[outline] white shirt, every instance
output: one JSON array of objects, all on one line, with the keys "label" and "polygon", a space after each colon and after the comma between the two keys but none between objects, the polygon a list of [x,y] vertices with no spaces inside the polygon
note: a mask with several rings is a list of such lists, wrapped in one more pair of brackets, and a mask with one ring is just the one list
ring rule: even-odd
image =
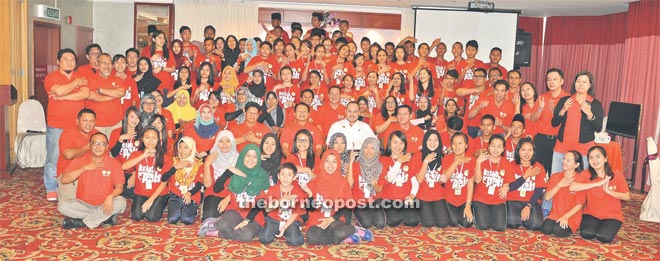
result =
[{"label": "white shirt", "polygon": [[347,119],[342,119],[332,124],[329,130],[327,137],[326,144],[329,145],[330,143],[330,138],[336,133],[340,132],[345,135],[347,140],[346,144],[347,150],[360,150],[365,139],[372,137],[377,138],[369,125],[363,122],[358,120],[351,126]]}]

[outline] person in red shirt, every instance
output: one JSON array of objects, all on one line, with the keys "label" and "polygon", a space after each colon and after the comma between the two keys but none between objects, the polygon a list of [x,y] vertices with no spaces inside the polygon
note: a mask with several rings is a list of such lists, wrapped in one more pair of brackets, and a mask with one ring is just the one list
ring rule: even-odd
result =
[{"label": "person in red shirt", "polygon": [[[555,68],[551,68],[546,73],[546,88],[549,91],[539,96],[538,108],[541,112],[541,116],[537,121],[537,126],[542,126],[534,138],[534,142],[536,146],[536,153],[538,161],[542,164],[547,171],[552,171],[553,153],[559,129],[558,127],[553,127],[551,123],[558,101],[563,97],[568,96],[568,93],[564,91],[562,87],[564,83],[564,75],[562,70]],[[543,208],[548,211],[551,207],[551,205],[544,200]],[[548,173],[549,175],[553,173]]]},{"label": "person in red shirt", "polygon": [[515,178],[509,162],[504,158],[502,154],[504,150],[504,140],[502,136],[494,135],[490,138],[489,145],[489,152],[480,154],[476,162],[474,179],[476,184],[473,190],[468,187],[468,195],[473,195],[472,198],[468,196],[466,211],[471,210],[472,201],[474,201],[474,223],[478,230],[486,230],[491,228],[497,231],[504,231],[506,227],[506,197],[509,190],[509,184],[515,180]]},{"label": "person in red shirt", "polygon": [[266,218],[264,226],[260,233],[259,238],[260,242],[267,245],[273,242],[276,237],[284,237],[288,245],[293,246],[298,246],[304,244],[304,237],[300,228],[303,224],[303,220],[301,216],[305,214],[305,209],[299,204],[312,195],[309,195],[293,182],[297,171],[296,167],[290,163],[283,163],[277,176],[278,184],[272,186],[261,194],[258,201],[265,203],[264,205],[269,207],[265,209],[266,213]]},{"label": "person in red shirt", "polygon": [[[458,77],[458,72],[453,69],[446,72],[441,81],[437,81],[438,85],[438,91],[439,93],[437,101],[439,105],[439,115],[442,111],[442,107],[445,106],[448,100],[454,100],[457,105],[457,114],[462,115],[464,114],[465,104],[465,99],[457,95],[455,87],[456,85],[456,80]],[[435,82],[433,86],[436,86]]]},{"label": "person in red shirt", "polygon": [[[416,176],[421,165],[419,161],[408,152],[407,137],[402,131],[396,130],[389,135],[387,146],[381,160],[383,167],[379,180],[378,185],[382,186],[382,190],[380,196],[385,213],[388,226],[397,226],[402,223],[408,226],[413,227],[419,225],[419,214],[417,208],[405,207],[402,205],[404,204],[410,206],[414,204],[420,204],[415,199],[419,186]],[[396,205],[395,201],[401,203]]]},{"label": "person in red shirt", "polygon": [[466,59],[462,60],[457,64],[455,68],[459,73],[459,82],[462,88],[473,88],[475,85],[473,81],[474,77],[475,70],[479,68],[485,69],[486,65],[480,60],[476,59],[476,54],[477,56],[479,46],[477,40],[471,40],[466,43],[465,53],[466,55]]},{"label": "person in red shirt", "polygon": [[607,157],[606,150],[600,146],[594,146],[588,150],[589,168],[580,174],[570,188],[571,191],[581,191],[586,190],[586,206],[583,211],[582,220],[580,226],[580,234],[582,238],[590,240],[595,238],[602,243],[608,243],[612,242],[622,225],[624,220],[621,201],[627,201],[631,198],[628,186],[624,174],[619,171],[613,171],[607,162]]},{"label": "person in red shirt", "polygon": [[387,91],[381,92],[380,100],[385,100],[389,96],[393,96],[397,101],[397,106],[404,104],[412,105],[411,99],[407,96],[409,86],[405,83],[409,80],[403,77],[405,77],[402,72],[398,72],[393,74],[391,79],[387,87]]},{"label": "person in red shirt", "polygon": [[[429,61],[432,63],[435,79],[438,83],[444,78],[445,74],[449,71],[448,66],[449,68],[449,63],[444,57],[447,51],[447,47],[444,42],[440,42],[435,45],[435,50],[437,55],[436,57],[428,57]],[[435,40],[438,40],[441,38],[439,38]]]},{"label": "person in red shirt", "polygon": [[202,56],[200,49],[195,45],[191,43],[191,29],[187,26],[182,26],[179,30],[180,35],[182,43],[181,50],[183,58],[183,65],[189,67],[192,65],[193,61],[195,61],[197,56]]},{"label": "person in red shirt", "polygon": [[388,65],[391,67],[391,73],[399,72],[403,73],[403,74],[406,79],[410,79],[410,75],[414,75],[412,63],[408,62],[408,55],[405,50],[403,46],[399,46],[395,48],[394,56]]},{"label": "person in red shirt", "polygon": [[[436,128],[440,133],[444,132],[448,130],[448,122],[450,118],[455,117],[460,118],[462,123],[462,117],[458,114],[459,107],[454,99],[450,99],[445,102],[445,106],[443,110],[439,113],[436,122]],[[467,129],[465,125],[462,124],[461,128],[458,130],[467,133]],[[449,146],[448,142],[445,146]]]},{"label": "person in red shirt", "polygon": [[296,135],[299,130],[304,129],[308,130],[313,138],[313,142],[310,142],[312,150],[318,155],[320,155],[322,151],[324,141],[323,134],[318,126],[310,122],[310,106],[304,103],[297,103],[294,108],[295,113],[294,114],[295,121],[290,122],[283,128],[280,141],[282,145],[282,149],[285,155],[289,155],[293,149]]},{"label": "person in red shirt", "polygon": [[58,51],[57,58],[58,70],[47,75],[44,81],[44,88],[48,96],[48,105],[46,115],[47,122],[46,137],[46,160],[44,168],[44,183],[47,193],[46,198],[50,201],[56,201],[58,196],[56,191],[58,186],[58,182],[56,178],[58,175],[58,159],[60,155],[59,141],[64,129],[72,128],[76,127],[76,116],[80,110],[84,108],[84,102],[89,96],[88,80],[86,76],[74,71],[77,58],[75,52],[71,49],[66,48]]},{"label": "person in red shirt", "polygon": [[468,119],[474,119],[480,114],[484,115],[488,114],[493,116],[495,119],[495,126],[494,133],[502,135],[508,131],[509,125],[515,113],[515,107],[513,103],[506,99],[506,92],[508,89],[508,83],[503,80],[499,80],[495,83],[494,90],[494,95],[490,96],[483,96],[479,99],[468,113]]},{"label": "person in red shirt", "polygon": [[150,58],[151,59],[155,72],[157,67],[163,70],[162,71],[169,73],[167,74],[174,72],[176,69],[176,65],[174,55],[168,46],[166,37],[164,31],[156,30],[151,36],[152,48],[148,51],[142,50],[142,57]]},{"label": "person in red shirt", "polygon": [[540,230],[543,220],[542,210],[539,201],[543,195],[544,190],[546,186],[545,177],[545,171],[540,163],[536,162],[533,141],[528,138],[524,138],[518,144],[515,154],[515,161],[512,166],[512,170],[515,176],[515,180],[509,186],[509,191],[507,195],[507,227],[516,229],[521,226],[529,230]]},{"label": "person in red shirt", "polygon": [[196,56],[191,68],[194,71],[196,71],[202,63],[207,62],[212,64],[213,70],[216,74],[222,70],[222,58],[213,52],[215,48],[215,42],[213,38],[205,38],[203,44],[204,52],[203,56],[201,53],[197,56]]},{"label": "person in red shirt", "polygon": [[99,44],[94,43],[87,46],[85,52],[86,50],[86,57],[88,61],[88,64],[82,65],[78,67],[76,71],[84,75],[94,75],[98,69],[98,64],[97,59],[100,54],[104,52],[102,50]]},{"label": "person in red shirt", "polygon": [[448,65],[447,69],[449,70],[454,69],[458,71],[458,66],[460,62],[464,60],[463,55],[462,57],[464,51],[463,44],[460,42],[455,42],[452,46],[452,50],[451,50],[453,58],[451,61],[448,61]]},{"label": "person in red shirt", "polygon": [[477,157],[481,154],[488,152],[488,146],[490,139],[493,135],[494,123],[495,121],[492,115],[487,114],[483,116],[482,115],[480,127],[481,135],[471,140],[468,147],[468,154],[471,156]]},{"label": "person in red shirt", "polygon": [[86,103],[86,107],[95,111],[98,116],[96,124],[96,128],[107,136],[115,129],[121,126],[122,113],[117,113],[123,111],[120,98],[124,96],[126,89],[123,85],[123,80],[116,76],[112,75],[112,58],[108,53],[103,53],[98,56],[98,73],[90,77],[89,85],[90,95]]},{"label": "person in red shirt", "polygon": [[534,137],[538,131],[538,121],[540,118],[542,111],[539,106],[537,90],[535,89],[534,85],[528,82],[522,84],[520,94],[514,97],[513,101],[516,110],[516,114],[520,114],[524,117],[525,121],[525,130],[524,134]]},{"label": "person in red shirt", "polygon": [[327,85],[321,79],[320,73],[317,71],[311,71],[309,74],[308,81],[305,81],[300,84],[299,89],[300,91],[309,90],[313,91],[314,96],[312,101],[309,105],[311,106],[314,111],[318,111],[320,107],[328,103],[328,93],[329,91]]},{"label": "person in red shirt", "polygon": [[138,61],[140,57],[140,51],[135,48],[130,48],[125,51],[125,54],[127,66],[125,72],[127,75],[132,77],[138,70]]},{"label": "person in red shirt", "polygon": [[270,132],[270,129],[263,124],[257,121],[260,111],[259,106],[255,103],[249,102],[245,107],[245,121],[241,124],[236,125],[236,124],[230,126],[229,130],[236,135],[237,150],[241,151],[246,145],[251,143],[254,144],[259,145],[263,136]]},{"label": "person in red shirt", "polygon": [[430,111],[435,114],[437,112],[438,98],[439,95],[435,95],[437,91],[433,84],[431,72],[428,68],[425,68],[420,70],[418,79],[416,81],[414,76],[412,74],[408,79],[409,83],[409,101],[413,104],[417,104],[419,98],[423,96],[428,98],[430,102]]},{"label": "person in red shirt", "polygon": [[143,131],[139,153],[133,153],[129,159],[123,162],[122,168],[130,173],[130,177],[127,181],[127,188],[133,189],[135,196],[132,202],[131,209],[131,218],[136,221],[145,220],[152,222],[156,222],[161,219],[168,201],[168,190],[162,190],[152,201],[150,198],[160,184],[162,176],[175,171],[172,165],[171,158],[169,158],[162,147],[160,132],[156,127],[150,126]]},{"label": "person in red shirt", "polygon": [[[452,154],[451,141],[451,137],[456,133],[465,133],[464,128],[463,121],[461,117],[455,116],[451,116],[446,122],[446,126],[445,131],[440,132],[440,136],[443,147],[443,152],[445,156],[451,154]],[[466,146],[470,144],[469,137],[466,141]]]},{"label": "person in red shirt", "polygon": [[204,103],[198,110],[196,120],[185,124],[183,132],[183,135],[194,139],[196,144],[196,153],[200,153],[196,156],[200,158],[206,157],[213,146],[216,136],[219,131],[219,126],[215,122],[213,115],[213,111],[210,105]]},{"label": "person in red shirt", "polygon": [[75,198],[58,202],[58,210],[64,215],[63,228],[68,229],[81,227],[96,228],[102,223],[117,224],[117,215],[123,213],[126,207],[126,200],[121,196],[124,180],[121,164],[115,159],[109,156],[107,151],[108,143],[107,137],[101,133],[97,133],[90,136],[88,147],[90,152],[82,157],[75,159],[63,174],[61,180],[63,184],[77,183],[77,189]]},{"label": "person in red shirt", "polygon": [[352,188],[353,198],[359,202],[353,212],[360,225],[367,229],[374,227],[382,230],[386,226],[385,215],[382,208],[375,207],[371,205],[378,197],[383,188],[378,183],[381,174],[384,167],[380,159],[380,145],[376,138],[370,137],[363,141],[359,156],[355,159],[356,151],[352,152],[349,158],[349,166],[346,178],[350,187]]},{"label": "person in red shirt", "polygon": [[[282,14],[280,13],[271,13],[271,25],[273,28],[280,27],[280,29],[283,29],[281,28]],[[280,37],[287,43],[289,43],[290,42],[290,38],[288,32],[281,30],[281,31]],[[275,29],[269,30],[267,29],[266,24],[261,24],[263,29],[269,34],[275,34]]]},{"label": "person in red shirt", "polygon": [[396,98],[392,96],[387,96],[384,100],[380,108],[380,112],[376,113],[371,124],[375,134],[377,134],[379,140],[385,140],[385,133],[392,124],[397,123],[396,111],[398,106]]},{"label": "person in red shirt", "polygon": [[327,135],[328,132],[332,124],[340,120],[343,120],[346,116],[346,106],[341,105],[340,101],[341,95],[341,89],[337,86],[331,86],[328,91],[328,102],[321,106],[320,106],[318,110],[320,118],[321,131],[323,136]]},{"label": "person in red shirt", "polygon": [[424,227],[438,227],[443,228],[448,225],[449,219],[446,202],[442,185],[442,180],[446,181],[446,177],[442,174],[442,157],[443,159],[442,145],[439,133],[435,130],[428,130],[424,136],[423,146],[421,153],[417,153],[412,157],[418,157],[417,162],[422,162],[419,173],[416,176],[417,180],[420,181],[419,190],[416,197],[419,201],[420,206],[419,210],[420,222]]},{"label": "person in red shirt", "polygon": [[209,94],[214,91],[218,89],[219,85],[215,80],[213,76],[213,71],[211,63],[203,62],[199,67],[197,75],[196,80],[192,82],[192,96],[191,103],[195,108],[199,108],[203,104],[208,103]]},{"label": "person in red shirt", "polygon": [[[486,77],[487,73],[485,69],[481,68],[476,68],[473,73],[474,83],[474,87],[467,88],[461,87],[456,90],[456,95],[461,98],[465,100],[465,107],[466,107],[463,111],[469,112],[470,110],[475,109],[475,105],[477,105],[477,101],[482,97],[486,97],[488,92],[486,82]],[[479,127],[479,120],[482,116],[478,113],[472,118],[467,117],[466,122],[468,133],[467,133],[470,137],[474,138],[478,135]]]},{"label": "person in red shirt", "polygon": [[279,78],[280,66],[275,56],[271,54],[272,44],[268,42],[263,42],[260,47],[259,52],[260,55],[253,57],[244,69],[244,73],[250,73],[255,70],[259,70],[264,72],[265,76],[265,84],[270,84]]},{"label": "person in red shirt", "polygon": [[118,159],[122,163],[130,157],[132,153],[138,150],[140,143],[138,132],[141,128],[140,123],[139,113],[136,107],[130,107],[126,112],[120,127],[113,130],[110,136],[109,141],[110,155]]},{"label": "person in red shirt", "polygon": [[129,107],[133,106],[138,107],[140,102],[140,98],[135,80],[126,73],[127,64],[126,57],[120,54],[118,54],[113,57],[113,75],[121,79],[122,81],[122,85],[126,90],[124,95],[120,98],[120,102],[122,106],[122,112],[126,112]]},{"label": "person in red shirt", "polygon": [[510,162],[515,162],[515,156],[517,147],[522,138],[525,131],[526,122],[522,115],[516,114],[513,118],[509,130],[504,137],[506,141],[505,146],[505,150],[504,154],[506,158]]},{"label": "person in red shirt", "polygon": [[[410,120],[412,112],[412,108],[405,104],[398,107],[396,116],[397,122],[396,124],[391,124],[385,131],[383,137],[389,137],[392,132],[396,131],[400,131],[406,134],[408,147],[408,151],[415,153],[421,149],[424,132],[422,129],[415,126],[410,123]],[[387,146],[387,141],[382,145]]]},{"label": "person in red shirt", "polygon": [[502,52],[501,48],[497,47],[493,47],[490,51],[489,56],[489,62],[490,63],[486,64],[486,69],[491,70],[489,69],[496,68],[500,70],[502,79],[507,79],[508,77],[507,72],[508,72],[504,66],[500,65],[500,63],[502,56]]},{"label": "person in red shirt", "polygon": [[[229,191],[225,189],[226,181],[232,175],[229,175],[230,169],[235,167],[239,154],[236,148],[236,142],[233,134],[227,130],[222,130],[217,135],[214,146],[209,156],[205,159],[203,184],[206,189],[204,199],[202,214],[202,220],[206,221],[209,218],[217,218],[220,216],[219,207],[220,202],[229,195]],[[223,190],[216,193],[214,189],[216,183],[219,183]]]},{"label": "person in red shirt", "polygon": [[[495,83],[496,82],[503,79],[502,75],[502,71],[498,68],[491,68],[487,70],[488,72],[488,85],[492,87],[494,87]],[[509,91],[508,93],[507,91],[507,99],[508,97]]]},{"label": "person in red shirt", "polygon": [[328,74],[330,82],[338,85],[341,84],[344,75],[346,75],[348,71],[351,71],[352,63],[348,61],[348,55],[349,49],[348,45],[343,45],[338,48],[337,55],[332,58],[326,66],[326,71]]},{"label": "person in red shirt", "polygon": [[474,181],[474,172],[475,160],[467,154],[468,136],[460,132],[456,132],[451,137],[451,149],[452,153],[443,158],[442,163],[445,167],[440,178],[441,182],[445,183],[444,188],[444,193],[447,203],[448,225],[455,227],[460,225],[462,227],[467,228],[471,227],[473,218],[471,210],[466,203],[468,198],[472,199],[472,194],[467,192],[472,192]]},{"label": "person in red shirt", "polygon": [[522,76],[520,71],[518,70],[512,70],[508,71],[506,80],[509,82],[510,88],[508,93],[507,96],[511,99],[517,95],[520,95],[521,90]]},{"label": "person in red shirt", "polygon": [[541,229],[545,235],[554,235],[558,237],[567,237],[577,231],[580,225],[582,218],[582,210],[586,199],[584,191],[578,192],[570,191],[570,187],[583,169],[581,161],[582,155],[574,150],[570,150],[565,156],[562,162],[562,172],[553,174],[547,184],[547,189],[544,198],[547,201],[552,201],[552,209],[547,217],[543,222]]}]

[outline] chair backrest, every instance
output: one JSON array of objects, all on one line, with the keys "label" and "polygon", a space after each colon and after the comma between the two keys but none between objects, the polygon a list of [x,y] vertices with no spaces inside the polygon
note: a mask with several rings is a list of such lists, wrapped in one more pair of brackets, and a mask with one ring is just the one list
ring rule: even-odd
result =
[{"label": "chair backrest", "polygon": [[648,155],[652,155],[658,153],[658,150],[657,145],[653,138],[652,137],[648,137],[647,140],[647,149]]},{"label": "chair backrest", "polygon": [[21,103],[18,111],[17,128],[17,133],[23,133],[29,130],[34,131],[39,131],[46,132],[46,124],[43,106],[41,104],[38,100],[30,99],[24,101]]}]

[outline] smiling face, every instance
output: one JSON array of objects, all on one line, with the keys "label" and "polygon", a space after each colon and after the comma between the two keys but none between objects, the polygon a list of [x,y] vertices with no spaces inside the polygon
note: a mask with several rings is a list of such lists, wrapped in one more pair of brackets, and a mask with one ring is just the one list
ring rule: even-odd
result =
[{"label": "smiling face", "polygon": [[257,164],[257,160],[261,160],[257,158],[257,152],[254,150],[249,150],[246,154],[243,162],[246,167],[250,169],[254,168]]},{"label": "smiling face", "polygon": [[179,142],[178,147],[178,149],[179,157],[183,159],[188,158],[192,153],[192,148],[190,148],[187,144],[183,142]]},{"label": "smiling face", "polygon": [[142,138],[142,142],[144,145],[146,149],[155,149],[159,141],[158,138],[158,133],[156,130],[152,129],[147,129],[144,133]]},{"label": "smiling face", "polygon": [[221,137],[217,145],[218,149],[223,153],[227,153],[231,150],[232,146],[232,145],[231,141],[229,137]]},{"label": "smiling face", "polygon": [[95,115],[90,113],[83,113],[77,120],[78,129],[83,133],[85,134],[89,134],[95,127],[96,119]]},{"label": "smiling face", "polygon": [[[306,152],[310,147],[310,138],[306,135],[302,133],[300,133],[300,134],[296,136],[295,142],[296,144],[296,148],[301,152]],[[298,106],[301,107],[303,106]]]},{"label": "smiling face", "polygon": [[262,148],[262,151],[264,155],[272,155],[275,151],[277,146],[275,138],[271,136],[269,136],[264,140]]},{"label": "smiling face", "polygon": [[528,142],[526,142],[522,144],[519,151],[521,162],[530,162],[532,158],[534,155],[534,148],[532,144]]},{"label": "smiling face", "polygon": [[342,137],[337,137],[335,140],[333,148],[335,150],[339,153],[341,154],[342,153],[347,150],[346,149],[347,145],[345,139]]},{"label": "smiling face", "polygon": [[91,137],[90,144],[90,150],[93,156],[98,157],[102,157],[107,154],[107,149],[108,143],[107,139],[104,135],[98,134],[96,134]]},{"label": "smiling face", "polygon": [[607,159],[603,153],[598,149],[594,149],[588,153],[588,160],[589,164],[594,170],[599,171],[604,169],[605,164],[607,161]]},{"label": "smiling face", "polygon": [[437,134],[431,134],[428,138],[426,142],[426,145],[429,150],[434,151],[438,149],[439,148],[440,140]]},{"label": "smiling face", "polygon": [[337,157],[334,155],[329,155],[324,162],[324,168],[327,173],[330,174],[334,173],[337,170],[338,166],[337,161]]},{"label": "smiling face", "polygon": [[139,117],[136,112],[131,110],[132,111],[129,111],[127,118],[127,123],[130,128],[134,128],[138,125],[140,120]]},{"label": "smiling face", "polygon": [[501,139],[493,139],[492,142],[490,142],[488,149],[489,153],[493,156],[496,157],[501,156],[504,150],[504,145]]},{"label": "smiling face", "polygon": [[282,168],[279,173],[278,175],[278,179],[279,183],[283,186],[288,186],[292,184],[296,173],[291,169],[287,168]]},{"label": "smiling face", "polygon": [[566,153],[562,161],[562,170],[565,171],[571,171],[576,170],[576,169],[581,163],[581,159],[576,159],[575,155],[572,153]]},{"label": "smiling face", "polygon": [[463,136],[459,135],[455,136],[452,136],[451,143],[452,153],[457,156],[462,156],[464,155],[467,148],[467,143]]},{"label": "smiling face", "polygon": [[397,136],[395,134],[392,138],[390,147],[392,154],[394,154],[398,155],[402,153],[405,147],[405,143]]},{"label": "smiling face", "polygon": [[372,143],[370,143],[365,146],[365,147],[360,153],[367,159],[373,159],[375,156],[375,151],[376,149]]}]

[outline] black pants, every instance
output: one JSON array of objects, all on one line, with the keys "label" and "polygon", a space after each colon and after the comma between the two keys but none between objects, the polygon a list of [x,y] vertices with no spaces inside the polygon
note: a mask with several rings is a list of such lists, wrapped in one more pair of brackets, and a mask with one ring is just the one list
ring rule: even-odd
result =
[{"label": "black pants", "polygon": [[395,201],[383,199],[382,202],[382,206],[384,209],[386,220],[388,226],[398,226],[403,223],[405,225],[411,227],[416,227],[419,223],[419,210],[413,207],[418,204],[418,201],[409,206],[404,206],[402,201]]},{"label": "black pants", "polygon": [[134,188],[135,187],[133,187],[129,189],[127,186],[127,185],[129,178],[134,174],[130,173],[124,173],[125,177],[125,181],[123,187],[123,191],[121,195],[126,198],[129,199],[135,199]]},{"label": "black pants", "polygon": [[496,205],[492,205],[484,204],[480,202],[473,202],[472,207],[476,227],[480,230],[486,230],[490,228],[494,229],[496,231],[504,231],[506,227],[506,204],[504,203]]},{"label": "black pants", "polygon": [[[265,224],[261,230],[259,234],[259,239],[261,243],[265,244],[269,244],[273,242],[275,238],[280,232],[279,225],[281,225],[279,221],[269,217],[266,217]],[[301,231],[300,227],[301,223],[299,221],[295,221],[285,230],[283,235],[289,245],[294,246],[298,246],[304,244],[304,237]]]},{"label": "black pants", "polygon": [[602,220],[587,214],[582,215],[582,221],[580,227],[580,235],[585,239],[591,239],[595,238],[599,241],[603,243],[608,243],[613,241],[614,237],[618,232],[623,222],[613,219],[604,219]]},{"label": "black pants", "polygon": [[334,221],[325,229],[315,226],[311,227],[307,232],[307,240],[308,244],[313,245],[328,245],[339,244],[345,239],[349,236],[356,232],[355,227],[344,223],[339,221]]},{"label": "black pants", "polygon": [[437,201],[425,201],[419,200],[420,204],[419,213],[421,225],[425,227],[431,227],[436,226],[442,228],[446,227],[449,222],[449,217],[446,200],[442,199]]},{"label": "black pants", "polygon": [[466,217],[464,215],[465,204],[458,206],[454,206],[451,204],[447,203],[448,217],[449,225],[455,227],[460,225],[461,227],[468,228],[472,226],[473,224],[472,222],[468,222]]},{"label": "black pants", "polygon": [[565,228],[565,229],[560,227],[560,224],[555,221],[557,220],[547,219],[543,222],[541,230],[546,235],[554,235],[558,237],[567,237],[574,233],[573,232],[570,228],[570,227]]},{"label": "black pants", "polygon": [[170,193],[168,203],[168,224],[176,224],[179,220],[185,224],[185,225],[189,225],[193,223],[197,214],[197,210],[198,206],[196,202],[192,200],[189,204],[184,204],[182,198],[173,193]]},{"label": "black pants", "polygon": [[147,221],[154,222],[159,221],[163,217],[164,209],[168,202],[168,195],[157,196],[149,209],[146,213],[142,213],[142,207],[144,203],[148,200],[148,197],[139,195],[136,194],[131,206],[131,218],[136,221],[142,220],[146,218]]},{"label": "black pants", "polygon": [[[352,222],[352,217],[353,213],[352,209],[345,208],[341,208],[335,213],[334,217],[335,219],[343,222],[350,225]],[[344,221],[341,220],[342,216]]]},{"label": "black pants", "polygon": [[372,228],[370,227],[375,227],[382,230],[385,226],[385,215],[382,208],[378,207],[372,207],[374,208],[367,207],[362,208],[356,208],[353,212],[360,226],[367,229]]},{"label": "black pants", "polygon": [[261,232],[261,227],[257,222],[251,221],[245,226],[239,229],[235,230],[236,225],[242,222],[244,219],[239,213],[234,210],[227,210],[217,221],[215,226],[218,231],[219,236],[226,239],[239,241],[246,242],[251,242]]},{"label": "black pants", "polygon": [[[535,152],[537,161],[541,164],[547,172],[551,172],[552,168],[553,151],[557,140],[557,136],[552,136],[552,138],[546,135],[542,134],[538,134],[534,136]],[[548,178],[552,173],[547,174]]]},{"label": "black pants", "polygon": [[204,220],[207,218],[211,217],[216,218],[220,216],[220,214],[218,210],[218,206],[220,202],[223,198],[222,198],[215,196],[206,196],[204,199],[203,203],[202,214],[202,220]]},{"label": "black pants", "polygon": [[541,207],[538,203],[533,204],[530,210],[529,219],[526,221],[522,221],[521,216],[522,209],[526,206],[527,202],[517,201],[509,201],[506,203],[507,215],[507,219],[506,224],[508,228],[518,228],[521,226],[529,230],[538,230],[542,227],[543,217]]}]

